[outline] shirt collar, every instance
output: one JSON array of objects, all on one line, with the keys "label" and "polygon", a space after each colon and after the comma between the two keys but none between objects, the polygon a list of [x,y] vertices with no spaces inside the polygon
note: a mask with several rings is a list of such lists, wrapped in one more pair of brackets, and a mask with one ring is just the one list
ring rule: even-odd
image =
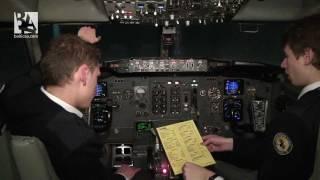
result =
[{"label": "shirt collar", "polygon": [[81,118],[83,117],[83,113],[76,108],[67,103],[59,98],[53,95],[47,91],[45,90],[43,86],[41,86],[41,91],[50,99],[54,102],[59,105],[64,109],[69,112],[72,113],[76,114],[77,116]]},{"label": "shirt collar", "polygon": [[305,94],[310,91],[311,91],[320,87],[320,81],[317,81],[304,87],[300,93],[298,97],[299,100],[304,94]]}]

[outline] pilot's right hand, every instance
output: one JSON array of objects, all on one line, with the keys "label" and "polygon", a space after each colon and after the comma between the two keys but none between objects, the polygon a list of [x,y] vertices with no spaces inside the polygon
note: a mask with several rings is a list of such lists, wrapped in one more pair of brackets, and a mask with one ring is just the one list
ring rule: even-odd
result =
[{"label": "pilot's right hand", "polygon": [[211,176],[215,175],[215,173],[205,168],[199,166],[195,164],[188,162],[186,163],[185,163],[182,170],[183,170],[183,174],[184,180],[208,180]]},{"label": "pilot's right hand", "polygon": [[207,146],[208,150],[211,152],[217,152],[228,151],[232,151],[233,149],[233,138],[226,138],[221,136],[215,135],[207,135],[202,137],[203,141],[203,145]]},{"label": "pilot's right hand", "polygon": [[101,36],[99,36],[97,37],[96,33],[96,29],[89,26],[84,26],[80,28],[78,32],[78,36],[83,40],[91,44],[94,44],[100,41],[101,40]]},{"label": "pilot's right hand", "polygon": [[132,167],[131,167],[127,165],[121,165],[121,167],[119,167],[115,173],[118,174],[119,174],[125,177],[127,179],[125,180],[129,180],[133,178],[137,172],[141,170],[140,168]]}]

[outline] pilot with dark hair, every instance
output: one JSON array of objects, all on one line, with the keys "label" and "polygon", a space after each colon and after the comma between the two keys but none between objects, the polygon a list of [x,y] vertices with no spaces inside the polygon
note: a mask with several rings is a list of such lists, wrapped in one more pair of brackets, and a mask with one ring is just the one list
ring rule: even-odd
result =
[{"label": "pilot with dark hair", "polygon": [[104,144],[100,137],[85,123],[81,109],[89,107],[92,99],[95,95],[95,90],[100,71],[99,58],[100,60],[100,51],[90,43],[98,42],[100,38],[96,37],[95,29],[88,27],[82,27],[79,31],[78,36],[74,35],[63,35],[52,41],[48,50],[40,62],[40,68],[42,76],[42,86],[29,87],[23,92],[11,99],[15,103],[9,103],[4,106],[10,115],[10,119],[7,123],[8,127],[12,134],[37,137],[44,143],[55,170],[60,179],[71,180],[79,180],[108,179],[117,180],[132,179],[140,169],[125,165],[121,167],[114,173],[109,169],[104,167],[102,161]]},{"label": "pilot with dark hair", "polygon": [[[272,120],[267,130],[265,139],[260,139],[252,140],[236,138],[227,138],[215,135],[208,135],[203,137],[203,144],[206,145],[210,152],[232,151],[233,158],[238,160],[247,164],[248,162],[258,169],[258,180],[306,180],[310,178],[313,172],[320,118],[320,13],[298,21],[289,30],[286,34],[284,40],[284,47],[285,57],[282,62],[281,65],[293,85],[303,87],[295,103],[291,105],[275,119]],[[186,163],[183,169],[186,180],[208,180],[210,176],[215,176],[215,173],[206,169],[190,163]]]}]

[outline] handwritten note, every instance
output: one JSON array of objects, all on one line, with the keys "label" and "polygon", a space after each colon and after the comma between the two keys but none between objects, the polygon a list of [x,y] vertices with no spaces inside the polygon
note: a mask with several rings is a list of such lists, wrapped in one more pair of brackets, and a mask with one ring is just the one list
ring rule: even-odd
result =
[{"label": "handwritten note", "polygon": [[207,148],[203,145],[201,145],[202,139],[196,126],[195,125],[193,120],[190,120],[182,122],[156,128],[157,131],[169,161],[173,171],[175,175],[181,174],[183,165],[187,162],[191,162],[199,165],[203,167],[210,165],[215,164],[215,161],[210,153]]}]

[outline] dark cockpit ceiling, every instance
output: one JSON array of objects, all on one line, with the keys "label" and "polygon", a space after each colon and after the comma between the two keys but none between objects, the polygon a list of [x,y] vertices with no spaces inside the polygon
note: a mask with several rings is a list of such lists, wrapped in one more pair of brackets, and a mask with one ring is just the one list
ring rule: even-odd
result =
[{"label": "dark cockpit ceiling", "polygon": [[[105,0],[30,0],[26,1],[22,0],[2,0],[1,4],[0,21],[5,22],[9,22],[13,21],[12,15],[14,11],[27,12],[31,11],[31,12],[35,11],[39,12],[39,22],[106,22],[110,20],[111,14],[108,14],[108,10],[105,5],[106,4],[111,1]],[[233,17],[232,20],[239,21],[288,21],[298,19],[298,18],[312,14],[320,11],[320,2],[316,0],[242,0],[236,0],[240,2],[244,2],[244,4]],[[206,2],[208,3],[225,2],[222,0],[211,0]],[[155,1],[138,1],[141,2],[162,2],[159,0]],[[125,2],[123,1],[112,1],[113,2]]]}]

